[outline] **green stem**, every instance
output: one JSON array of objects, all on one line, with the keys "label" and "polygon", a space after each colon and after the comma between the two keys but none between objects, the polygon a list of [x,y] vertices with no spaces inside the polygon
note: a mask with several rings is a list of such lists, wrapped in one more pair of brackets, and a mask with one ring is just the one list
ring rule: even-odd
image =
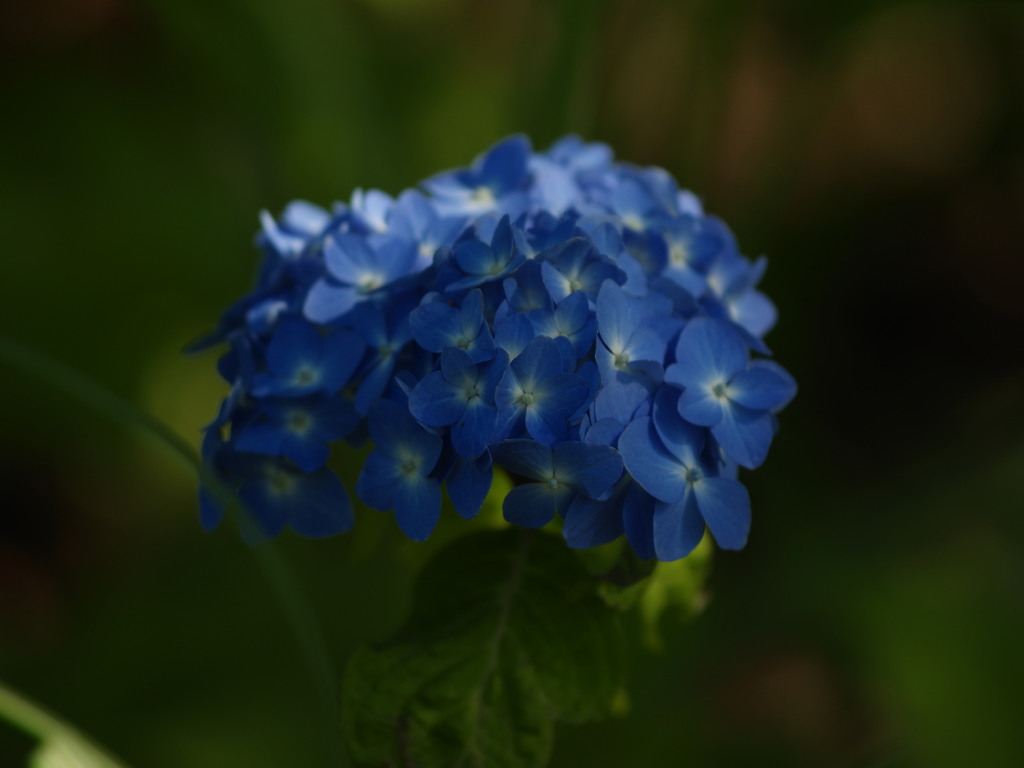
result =
[{"label": "green stem", "polygon": [[[72,397],[98,413],[138,429],[170,450],[191,467],[216,495],[245,511],[234,495],[213,477],[206,468],[193,446],[164,423],[115,394],[98,382],[42,352],[0,336],[0,360],[14,369],[27,373]],[[270,546],[265,544],[249,548],[273,591],[303,657],[312,686],[320,700],[331,765],[342,766],[349,765],[336,723],[338,704],[332,682],[335,678],[330,656],[312,607],[285,560]]]},{"label": "green stem", "polygon": [[41,707],[0,683],[0,716],[53,749],[60,749],[63,754],[74,760],[71,764],[85,766],[89,768],[124,768],[122,763],[110,756],[107,752],[85,737],[81,733]]}]

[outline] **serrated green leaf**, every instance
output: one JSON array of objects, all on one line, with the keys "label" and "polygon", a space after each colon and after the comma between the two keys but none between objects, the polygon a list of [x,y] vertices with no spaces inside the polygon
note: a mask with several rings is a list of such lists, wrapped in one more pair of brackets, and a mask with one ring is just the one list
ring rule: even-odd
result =
[{"label": "serrated green leaf", "polygon": [[541,533],[510,530],[478,533],[456,541],[438,555],[420,574],[412,616],[402,631],[386,644],[358,649],[349,663],[342,692],[343,726],[356,762],[366,765],[415,766],[419,768],[536,768],[545,764],[550,753],[555,720],[579,722],[611,715],[624,679],[624,647],[616,615],[596,597],[593,581],[561,541]]}]

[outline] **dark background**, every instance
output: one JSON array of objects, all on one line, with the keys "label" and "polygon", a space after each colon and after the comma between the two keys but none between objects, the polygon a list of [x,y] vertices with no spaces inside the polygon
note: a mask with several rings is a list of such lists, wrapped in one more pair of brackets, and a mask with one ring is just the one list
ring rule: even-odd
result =
[{"label": "dark background", "polygon": [[[744,553],[716,553],[706,611],[694,622],[670,621],[660,653],[633,644],[630,715],[600,725],[559,727],[553,765],[1014,766],[1024,758],[1021,718],[1024,680],[1024,269],[1024,14],[1013,4],[572,1],[258,0],[52,0],[6,3],[0,11],[0,236],[0,334],[44,351],[104,383],[194,442],[224,393],[210,357],[186,358],[179,351],[250,285],[258,257],[250,242],[261,207],[276,212],[295,196],[326,205],[361,185],[395,192],[438,170],[463,164],[505,134],[526,131],[541,148],[569,130],[612,144],[621,159],[665,167],[732,226],[746,254],[771,258],[764,287],[781,311],[768,343],[801,384],[766,466],[745,476],[754,501],[754,529]],[[204,535],[196,520],[193,476],[167,452],[4,363],[0,381],[0,678],[43,701],[136,766],[320,765],[322,746],[303,666],[264,575],[230,530]],[[402,542],[388,517],[360,510],[357,533],[316,543],[285,535],[279,547],[315,603],[339,667],[354,643],[387,635],[403,616],[413,569],[431,549]],[[0,724],[0,765],[16,765],[31,743]]]}]

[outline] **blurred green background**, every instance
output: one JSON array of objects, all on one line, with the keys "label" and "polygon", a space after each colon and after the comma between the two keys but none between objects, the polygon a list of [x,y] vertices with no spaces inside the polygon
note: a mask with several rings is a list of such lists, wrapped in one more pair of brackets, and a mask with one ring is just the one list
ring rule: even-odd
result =
[{"label": "blurred green background", "polygon": [[[462,164],[505,134],[524,131],[542,148],[567,131],[611,143],[621,159],[666,167],[732,226],[745,253],[771,258],[764,288],[780,307],[780,323],[767,340],[802,385],[764,469],[746,476],[756,511],[751,543],[743,553],[716,553],[705,612],[693,622],[670,621],[660,653],[643,648],[632,625],[631,712],[607,724],[559,727],[553,766],[1018,766],[1024,761],[1024,395],[1024,36],[1021,6],[976,3],[544,1],[270,0],[48,0],[0,7],[0,56],[3,60],[0,180],[0,334],[39,348],[99,380],[194,442],[224,393],[210,357],[187,358],[178,351],[248,287],[258,260],[251,240],[261,207],[277,212],[293,197],[328,204],[361,185],[395,192],[438,170]],[[322,765],[320,725],[303,666],[266,578],[231,531],[203,534],[196,519],[193,476],[167,452],[8,366],[0,369],[0,677],[54,708],[136,767]],[[413,569],[431,549],[402,542],[388,517],[361,510],[357,534],[316,543],[285,536],[279,546],[317,607],[339,668],[353,645],[392,632],[406,611]],[[0,766],[18,765],[32,743],[0,723]]]}]

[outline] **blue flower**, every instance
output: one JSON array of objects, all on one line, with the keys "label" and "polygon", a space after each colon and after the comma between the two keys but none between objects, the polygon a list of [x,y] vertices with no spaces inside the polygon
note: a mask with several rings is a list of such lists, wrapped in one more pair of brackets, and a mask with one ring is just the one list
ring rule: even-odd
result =
[{"label": "blue flower", "polygon": [[376,240],[347,233],[339,233],[328,241],[325,250],[325,263],[329,274],[312,285],[303,307],[305,316],[316,323],[329,323],[343,316],[354,307],[394,281],[411,273],[417,259],[417,251],[413,244],[400,238],[384,238]]},{"label": "blue flower", "polygon": [[716,467],[703,453],[705,447],[704,430],[688,424],[676,413],[670,390],[664,388],[659,395],[654,417],[634,420],[625,430],[618,442],[626,469],[639,485],[656,499],[652,518],[654,550],[660,560],[676,560],[689,554],[702,539],[706,523],[719,545],[727,549],[740,549],[746,542],[750,525],[750,503],[746,490],[737,480],[718,476]]},{"label": "blue flower", "polygon": [[265,399],[260,401],[259,420],[241,430],[234,442],[236,450],[273,456],[281,456],[291,459],[305,472],[311,472],[325,465],[330,454],[330,445],[349,434],[357,423],[358,417],[351,402],[345,399],[334,397],[315,396],[301,399]]},{"label": "blue flower", "polygon": [[441,353],[448,347],[456,347],[468,353],[471,359],[477,363],[492,359],[495,347],[494,341],[483,315],[483,298],[480,290],[471,290],[458,309],[437,300],[414,309],[410,316],[410,326],[414,338],[421,347],[432,352]]},{"label": "blue flower", "polygon": [[355,333],[345,330],[336,330],[324,335],[313,325],[302,318],[290,317],[281,320],[273,332],[266,350],[266,372],[258,374],[253,382],[252,393],[259,398],[267,395],[297,397],[319,392],[334,394],[347,384],[363,356],[365,344]]},{"label": "blue flower", "polygon": [[439,518],[441,506],[440,484],[431,475],[441,453],[443,441],[440,437],[424,430],[410,415],[407,409],[391,401],[382,400],[376,404],[369,417],[369,430],[375,449],[368,457],[359,476],[356,488],[359,497],[370,506],[381,511],[394,510],[395,518],[402,531],[410,538],[417,541],[424,541],[433,530]]},{"label": "blue flower", "polygon": [[545,336],[539,336],[531,342],[504,372],[495,392],[495,402],[506,425],[499,431],[504,434],[515,434],[515,425],[522,421],[528,434],[535,440],[546,445],[553,445],[566,439],[568,432],[568,421],[586,402],[589,391],[586,381],[579,376],[564,372],[563,361],[556,343]]},{"label": "blue flower", "polygon": [[504,517],[510,522],[532,528],[541,527],[549,523],[556,513],[563,515],[579,494],[595,500],[609,492],[621,476],[623,464],[620,454],[610,446],[569,441],[560,443],[553,448],[527,439],[511,439],[503,442],[491,449],[495,460],[514,474],[533,481],[518,485],[509,492],[503,503]]},{"label": "blue flower", "polygon": [[458,267],[465,276],[446,286],[446,292],[457,292],[502,279],[516,270],[525,261],[525,257],[517,250],[512,236],[510,220],[507,214],[501,220],[495,230],[489,246],[475,237],[463,240],[455,246],[453,257]]},{"label": "blue flower", "polygon": [[728,322],[700,316],[690,321],[679,336],[675,352],[676,362],[666,372],[666,381],[684,388],[678,403],[679,414],[692,424],[711,428],[712,434],[725,451],[743,467],[754,469],[764,461],[775,430],[772,412],[790,400],[795,393],[795,384],[789,376],[776,366],[750,365],[748,351],[742,336]]},{"label": "blue flower", "polygon": [[481,455],[490,442],[497,423],[497,410],[495,406],[495,390],[508,364],[507,357],[500,352],[493,362],[480,367],[475,364],[469,354],[457,347],[449,347],[440,356],[440,370],[432,373],[416,385],[409,397],[409,410],[416,419],[425,426],[437,428],[451,426],[451,440],[456,453],[463,458],[472,459]]},{"label": "blue flower", "polygon": [[[204,458],[234,489],[252,499],[266,533],[281,529],[281,519],[302,518],[290,504],[307,497],[318,510],[339,494],[327,467],[336,441],[375,444],[356,487],[370,506],[394,510],[401,529],[419,541],[436,525],[443,490],[463,518],[478,514],[497,471],[512,472],[519,484],[503,502],[507,520],[538,527],[560,513],[568,546],[594,547],[624,534],[640,558],[676,559],[691,551],[707,526],[722,547],[739,547],[746,538],[751,509],[739,473],[762,464],[778,426],[777,415],[797,390],[792,377],[773,360],[762,336],[776,323],[775,305],[757,288],[767,262],[743,257],[731,232],[665,171],[614,162],[610,148],[568,136],[546,152],[534,152],[525,136],[501,141],[465,168],[432,176],[419,191],[358,191],[327,209],[297,200],[276,220],[264,212],[258,242],[263,255],[255,288],[225,312],[217,329],[194,347],[229,343],[217,369],[231,387],[204,440]],[[204,524],[215,525],[220,509],[205,490],[200,498]]]},{"label": "blue flower", "polygon": [[530,143],[525,137],[516,136],[499,143],[475,160],[471,167],[439,174],[424,182],[424,186],[433,196],[439,211],[445,214],[480,214],[495,210],[500,206],[520,205],[524,202],[515,199],[515,193],[523,187],[527,179],[527,166],[530,154]]}]

